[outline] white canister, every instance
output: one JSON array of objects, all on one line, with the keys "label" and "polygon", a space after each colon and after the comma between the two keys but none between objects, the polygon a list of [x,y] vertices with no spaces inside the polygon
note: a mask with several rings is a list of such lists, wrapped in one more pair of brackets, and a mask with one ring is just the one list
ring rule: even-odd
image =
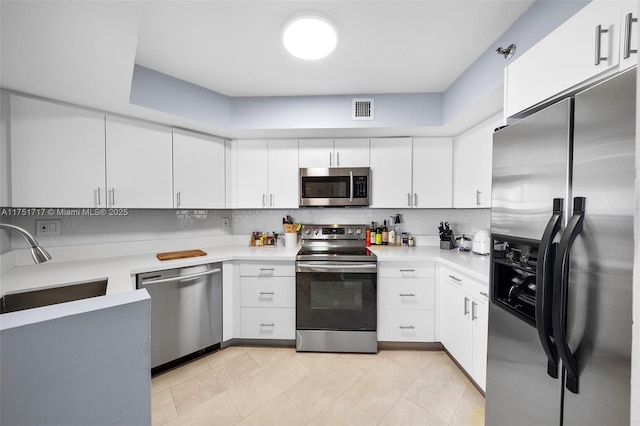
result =
[{"label": "white canister", "polygon": [[285,247],[290,248],[297,247],[298,243],[298,234],[296,233],[285,233],[284,235],[284,239]]}]

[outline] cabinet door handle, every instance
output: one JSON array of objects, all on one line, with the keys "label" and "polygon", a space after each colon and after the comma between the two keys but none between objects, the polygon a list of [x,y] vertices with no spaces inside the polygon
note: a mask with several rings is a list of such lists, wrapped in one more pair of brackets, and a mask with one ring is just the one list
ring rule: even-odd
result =
[{"label": "cabinet door handle", "polygon": [[98,203],[96,203],[98,207],[101,206],[101,192],[100,187],[98,187],[96,192],[97,202]]},{"label": "cabinet door handle", "polygon": [[411,193],[407,193],[407,206],[410,207],[411,207]]},{"label": "cabinet door handle", "polygon": [[181,193],[179,190],[176,195],[176,199],[177,207],[180,207],[181,201]]},{"label": "cabinet door handle", "polygon": [[261,322],[260,327],[275,327],[275,324],[273,323],[262,323]]},{"label": "cabinet door handle", "polygon": [[488,293],[486,292],[480,292],[481,295],[485,297],[488,297]]},{"label": "cabinet door handle", "polygon": [[340,159],[339,152],[336,152],[336,166],[339,167],[340,167]]},{"label": "cabinet door handle", "polygon": [[476,193],[476,205],[479,206],[481,205],[481,191],[477,190]]},{"label": "cabinet door handle", "polygon": [[465,316],[469,314],[469,309],[468,305],[469,299],[470,298],[466,297],[464,299],[464,314]]},{"label": "cabinet door handle", "polygon": [[415,294],[409,293],[400,293],[399,296],[402,297],[415,297]]},{"label": "cabinet door handle", "polygon": [[632,24],[638,22],[638,18],[633,18],[632,13],[628,13],[625,18],[625,32],[623,54],[623,58],[628,59],[632,53],[637,54],[637,49],[631,49],[632,31]]},{"label": "cabinet door handle", "polygon": [[415,207],[419,206],[418,205],[417,193],[414,193],[413,196],[413,206]]},{"label": "cabinet door handle", "polygon": [[413,272],[411,273],[415,272],[415,269],[400,269],[401,274],[402,273],[407,272]]},{"label": "cabinet door handle", "polygon": [[476,302],[472,302],[472,321],[475,321],[477,318],[477,304]]},{"label": "cabinet door handle", "polygon": [[600,64],[600,61],[608,60],[608,56],[602,56],[601,51],[601,38],[603,33],[606,33],[610,30],[606,29],[602,29],[602,25],[597,25],[595,28],[595,59],[594,63],[596,66]]},{"label": "cabinet door handle", "polygon": [[332,167],[332,152],[330,152],[329,155],[330,156],[329,161],[329,166]]},{"label": "cabinet door handle", "polygon": [[274,203],[274,195],[272,194],[270,194],[270,207],[273,207]]},{"label": "cabinet door handle", "polygon": [[458,278],[453,275],[448,275],[448,277],[457,282],[461,282],[462,280]]},{"label": "cabinet door handle", "polygon": [[263,295],[271,295],[271,296],[275,294],[275,292],[260,292],[258,293],[262,296]]},{"label": "cabinet door handle", "polygon": [[111,207],[115,206],[115,188],[112,188],[110,192],[111,206]]},{"label": "cabinet door handle", "polygon": [[399,328],[405,330],[403,329],[408,329],[412,330],[415,329],[415,326],[411,325],[407,326],[401,326],[403,325],[399,326]]},{"label": "cabinet door handle", "polygon": [[262,195],[262,207],[266,207],[266,195],[264,192]]}]

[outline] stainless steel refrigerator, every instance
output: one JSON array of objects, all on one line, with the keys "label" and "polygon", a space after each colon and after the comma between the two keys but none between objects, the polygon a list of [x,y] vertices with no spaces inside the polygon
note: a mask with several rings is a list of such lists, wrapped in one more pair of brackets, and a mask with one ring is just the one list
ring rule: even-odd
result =
[{"label": "stainless steel refrigerator", "polygon": [[492,252],[485,421],[487,425],[629,425],[632,327],[632,283],[634,248],[635,174],[636,70],[632,69],[571,96],[497,131],[493,141],[493,184],[491,222]]}]

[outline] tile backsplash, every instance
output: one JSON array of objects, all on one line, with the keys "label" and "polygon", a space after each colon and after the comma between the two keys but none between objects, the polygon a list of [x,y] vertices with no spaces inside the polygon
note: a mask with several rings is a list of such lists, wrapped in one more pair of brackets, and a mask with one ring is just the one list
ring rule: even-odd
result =
[{"label": "tile backsplash", "polygon": [[[36,220],[47,219],[61,219],[61,236],[37,236],[41,246],[48,247],[145,241],[175,238],[204,237],[231,235],[248,235],[253,231],[282,233],[282,218],[289,214],[297,223],[339,224],[369,224],[374,221],[379,222],[399,213],[403,221],[402,230],[415,235],[437,236],[437,226],[442,219],[449,222],[455,235],[471,234],[480,229],[488,229],[490,222],[490,209],[428,209],[308,208],[310,209],[270,210],[155,210],[151,209],[129,210],[127,215],[119,216],[64,215],[22,216],[5,217],[10,223],[24,228],[36,235]],[[25,248],[25,242],[18,235],[11,235],[11,248]],[[223,227],[223,218],[231,219],[229,228]],[[9,251],[7,244],[3,242],[1,252]]]}]

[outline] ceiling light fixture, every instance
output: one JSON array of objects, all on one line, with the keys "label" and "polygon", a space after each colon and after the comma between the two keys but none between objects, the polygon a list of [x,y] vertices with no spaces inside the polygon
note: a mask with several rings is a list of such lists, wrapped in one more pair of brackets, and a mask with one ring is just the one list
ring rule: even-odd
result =
[{"label": "ceiling light fixture", "polygon": [[335,48],[337,44],[338,36],[336,27],[332,20],[327,16],[319,12],[313,11],[306,11],[295,14],[287,19],[282,28],[282,40],[284,45],[288,52],[297,57],[306,60],[315,60],[323,58],[330,54]]}]

